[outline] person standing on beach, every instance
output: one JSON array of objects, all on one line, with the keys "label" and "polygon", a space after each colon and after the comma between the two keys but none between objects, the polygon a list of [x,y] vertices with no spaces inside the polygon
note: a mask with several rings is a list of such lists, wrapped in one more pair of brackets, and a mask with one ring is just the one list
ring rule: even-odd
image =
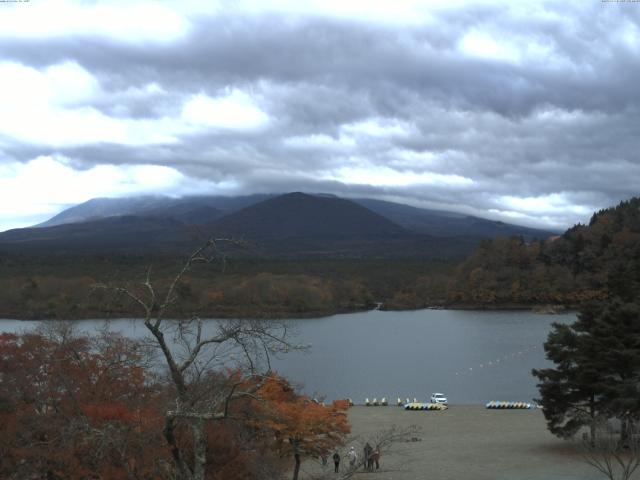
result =
[{"label": "person standing on beach", "polygon": [[333,454],[333,458],[335,469],[335,473],[339,473],[340,456],[337,451]]},{"label": "person standing on beach", "polygon": [[354,447],[352,445],[348,453],[349,462],[351,467],[353,467],[356,465],[357,461],[357,454]]},{"label": "person standing on beach", "polygon": [[371,456],[373,449],[369,443],[367,442],[365,446],[364,447],[364,466],[365,470],[369,470],[369,465],[371,458]]},{"label": "person standing on beach", "polygon": [[377,446],[375,450],[374,449],[371,455],[372,464],[374,461],[376,470],[379,469],[379,465],[380,453],[379,446]]}]

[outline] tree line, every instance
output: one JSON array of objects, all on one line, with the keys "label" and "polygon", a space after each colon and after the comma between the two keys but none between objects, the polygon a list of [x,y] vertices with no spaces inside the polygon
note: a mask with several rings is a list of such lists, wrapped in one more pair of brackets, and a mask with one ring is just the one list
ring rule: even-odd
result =
[{"label": "tree line", "polygon": [[456,269],[449,286],[447,296],[451,304],[485,305],[489,306],[557,304],[575,307],[592,300],[601,300],[609,296],[612,287],[619,291],[634,292],[639,288],[637,273],[640,269],[640,199],[634,198],[615,207],[595,212],[588,225],[579,224],[569,229],[561,236],[526,242],[521,237],[501,238],[483,241],[472,255]]},{"label": "tree line", "polygon": [[[220,269],[198,269],[178,285],[177,293],[180,297],[180,306],[171,312],[174,317],[196,315],[209,318],[276,318],[318,316],[373,308],[376,302],[383,302],[393,309],[419,308],[443,302],[448,272],[453,268],[453,264],[402,260],[260,261],[230,259],[223,275]],[[114,282],[125,285],[134,285],[150,265],[156,284],[167,287],[171,282],[173,270],[180,267],[173,260],[159,257],[149,258],[106,258],[88,257],[81,260],[64,257],[57,259],[35,258],[20,263],[12,257],[0,257],[5,263],[0,270],[0,316],[7,318],[43,319],[114,318],[131,316],[136,313],[130,302],[95,289],[95,283]]]}]

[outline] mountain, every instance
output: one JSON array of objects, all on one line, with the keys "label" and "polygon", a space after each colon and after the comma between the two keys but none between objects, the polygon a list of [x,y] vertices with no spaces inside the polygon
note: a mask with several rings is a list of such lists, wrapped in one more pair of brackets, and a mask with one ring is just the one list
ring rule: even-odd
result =
[{"label": "mountain", "polygon": [[118,216],[77,223],[62,224],[50,227],[15,229],[0,233],[0,249],[14,251],[43,251],[61,253],[119,252],[126,251],[157,250],[172,250],[193,243],[194,235],[187,226],[173,219],[131,216]]},{"label": "mountain", "polygon": [[173,200],[166,197],[156,196],[140,196],[142,197],[120,198],[95,198],[83,203],[67,209],[35,227],[50,227],[59,225],[97,220],[102,218],[131,215],[137,214],[139,212],[151,209],[161,208]]},{"label": "mountain", "polygon": [[[178,198],[151,196],[115,199],[109,198],[97,198],[67,209],[49,220],[36,226],[45,227],[125,215],[148,216],[173,219],[191,225],[204,225],[212,223],[219,218],[233,213],[247,207],[278,196],[273,194],[257,194],[234,197],[212,196],[193,196]],[[498,236],[520,235],[526,240],[551,236],[560,232],[535,229],[452,212],[418,208],[403,204],[367,198],[357,198],[352,201],[385,218],[411,232],[433,236],[444,237],[463,236],[473,238],[492,238]],[[340,199],[334,195],[316,193],[315,197],[333,199]]]},{"label": "mountain", "polygon": [[559,232],[508,224],[500,221],[495,221],[453,212],[418,208],[402,204],[374,199],[360,198],[353,201],[383,216],[408,230],[418,233],[441,237],[464,236],[483,238],[492,238],[498,236],[508,236],[517,235],[521,236],[526,240],[537,238],[546,238]]},{"label": "mountain", "polygon": [[[164,207],[158,206],[155,199],[147,199],[136,204],[147,216],[138,215],[112,216],[87,221],[34,228],[11,230],[0,234],[0,251],[78,254],[95,253],[182,253],[191,249],[208,236],[242,238],[247,242],[247,249],[236,254],[263,257],[304,258],[319,257],[342,258],[389,258],[393,257],[438,258],[459,258],[472,251],[478,239],[469,238],[439,238],[413,233],[357,203],[335,197],[291,193],[272,198],[250,205],[211,222],[193,225],[168,216],[182,217],[206,208],[202,215],[196,215],[198,222],[209,213],[217,215],[219,211],[211,211],[211,207],[191,205],[187,203],[169,203]],[[106,212],[91,205],[84,213],[91,214]],[[131,208],[127,203],[117,203],[119,209]],[[167,216],[156,216],[163,213]]]},{"label": "mountain", "polygon": [[4,250],[75,252],[95,252],[184,251],[211,235],[247,239],[253,246],[248,255],[301,257],[315,256],[388,258],[392,257],[441,258],[461,258],[472,252],[481,239],[504,235],[520,235],[527,241],[533,238],[547,238],[552,233],[449,212],[421,209],[391,202],[363,198],[351,201],[331,195],[313,195],[296,192],[282,195],[252,195],[237,197],[206,196],[177,198],[151,196],[120,199],[94,199],[69,209],[36,227],[0,232],[0,248]]},{"label": "mountain", "polygon": [[225,215],[224,211],[209,205],[203,205],[198,202],[189,201],[156,208],[140,212],[136,212],[138,216],[143,216],[157,218],[163,218],[172,219],[188,225],[206,225]]},{"label": "mountain", "polygon": [[261,194],[235,197],[211,196],[191,196],[179,198],[174,198],[163,196],[145,196],[121,198],[96,198],[67,209],[48,220],[35,227],[48,227],[71,223],[77,223],[104,218],[129,215],[159,217],[169,218],[190,224],[202,224],[209,223],[225,214],[232,212],[274,196]]},{"label": "mountain", "polygon": [[321,239],[408,236],[409,232],[396,224],[364,207],[348,200],[300,193],[289,193],[250,206],[222,218],[213,224],[214,231],[234,236],[243,236],[258,240],[284,240],[294,238],[308,238]]},{"label": "mountain", "polygon": [[[157,198],[150,197],[130,202],[105,202],[100,199],[68,214],[59,216],[53,223],[77,219],[81,215],[110,215],[105,217],[78,222],[11,230],[0,234],[0,248],[13,251],[51,251],[73,253],[107,252],[112,251],[147,252],[187,250],[210,235],[249,239],[253,247],[246,252],[250,255],[321,255],[358,256],[373,252],[385,255],[392,250],[384,241],[413,239],[413,234],[381,216],[349,200],[292,193],[258,202],[219,218],[222,211],[193,199],[184,199],[180,202],[168,201],[162,206]],[[225,204],[229,209],[256,199],[245,197]],[[136,215],[110,216],[113,212],[135,211]]]},{"label": "mountain", "polygon": [[[452,251],[451,245],[431,246],[431,237],[415,235],[383,217],[351,201],[334,197],[311,195],[300,193],[290,193],[264,201],[221,218],[209,228],[214,236],[242,238],[248,241],[250,250],[259,255],[293,258],[329,257],[336,258],[360,258],[421,257],[434,251],[442,253]],[[455,242],[454,255],[460,255],[460,244]],[[466,253],[473,247],[465,244],[463,249]],[[425,243],[431,247],[425,249]]]}]

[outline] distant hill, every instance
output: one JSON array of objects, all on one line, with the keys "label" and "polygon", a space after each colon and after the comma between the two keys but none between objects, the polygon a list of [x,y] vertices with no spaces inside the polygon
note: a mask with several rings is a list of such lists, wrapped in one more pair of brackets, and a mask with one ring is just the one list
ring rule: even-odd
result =
[{"label": "distant hill", "polygon": [[183,223],[187,225],[204,225],[209,224],[221,217],[225,215],[224,211],[209,205],[203,205],[197,202],[184,202],[176,204],[164,206],[140,212],[136,212],[136,215],[157,218],[161,218],[172,219]]},{"label": "distant hill", "polygon": [[235,236],[244,236],[258,240],[284,240],[294,238],[330,239],[356,237],[380,237],[407,236],[409,232],[391,221],[351,201],[337,198],[310,195],[302,193],[290,193],[255,204],[219,219],[213,226],[214,231]]},{"label": "distant hill", "polygon": [[502,236],[522,235],[526,240],[537,239],[543,239],[558,233],[553,231],[520,226],[447,211],[423,209],[397,203],[365,198],[353,199],[353,201],[387,218],[408,230],[418,233],[441,237],[463,236],[483,238],[490,238]]},{"label": "distant hill", "polygon": [[[248,248],[237,254],[264,257],[309,258],[314,257],[345,258],[417,258],[460,259],[471,251],[477,243],[476,237],[435,237],[411,232],[386,218],[354,202],[336,197],[294,193],[266,199],[218,218],[222,214],[220,210],[200,203],[201,199],[184,199],[179,202],[172,200],[159,206],[157,198],[139,199],[132,203],[97,200],[55,220],[63,222],[83,215],[110,214],[135,209],[137,215],[109,216],[85,221],[33,228],[11,230],[0,234],[0,250],[25,252],[102,253],[119,252],[142,253],[187,251],[209,236],[242,238],[248,241]],[[242,197],[226,201],[226,206],[231,208],[254,201],[256,197]]]},{"label": "distant hill", "polygon": [[83,203],[69,208],[56,215],[50,219],[33,227],[49,227],[72,223],[78,223],[111,217],[133,215],[139,212],[164,206],[169,202],[173,200],[166,197],[154,196],[140,196],[142,197],[122,198],[95,198]]},{"label": "distant hill", "polygon": [[[258,203],[279,196],[274,194],[259,194],[233,197],[215,196],[193,196],[178,198],[151,196],[124,198],[98,198],[70,208],[36,227],[45,227],[125,215],[148,216],[173,219],[191,225],[201,225],[210,224],[217,219]],[[367,198],[357,198],[352,201],[372,211],[411,232],[433,236],[444,237],[492,238],[498,236],[522,235],[525,239],[544,238],[560,232],[535,229],[452,212],[418,208],[403,204]],[[336,195],[318,194],[315,197],[339,199]]]},{"label": "distant hill", "polygon": [[267,256],[314,256],[390,258],[401,257],[460,259],[472,252],[479,240],[499,236],[520,235],[526,240],[549,237],[553,232],[532,229],[450,212],[422,209],[396,203],[364,198],[352,200],[321,194],[298,193],[279,195],[251,195],[235,197],[209,196],[196,196],[177,198],[150,196],[117,199],[97,198],[68,209],[36,227],[0,232],[0,250],[41,250],[85,252],[134,251],[183,251],[194,246],[194,240],[213,235],[248,239],[252,245],[252,254]]},{"label": "distant hill", "polygon": [[77,253],[155,250],[173,250],[193,243],[194,236],[190,229],[182,223],[173,219],[131,216],[118,216],[77,223],[72,223],[40,228],[15,229],[0,233],[0,249],[12,251],[47,251],[53,253]]},{"label": "distant hill", "polygon": [[[431,245],[431,237],[416,235],[366,208],[351,201],[334,197],[292,193],[263,201],[221,218],[210,227],[210,231],[216,236],[243,238],[251,242],[251,248],[260,254],[299,258],[326,256],[337,258],[382,258],[432,255],[433,251],[458,256],[470,249],[466,242],[453,242],[453,246],[443,244],[439,246]],[[425,248],[425,243],[433,248]]]},{"label": "distant hill", "polygon": [[174,198],[163,196],[145,196],[121,198],[96,198],[67,209],[48,220],[35,227],[48,227],[71,223],[77,223],[105,218],[129,215],[171,218],[189,224],[201,224],[210,223],[224,214],[230,213],[272,197],[274,195],[250,195],[234,197],[212,196],[191,196],[179,198]]}]

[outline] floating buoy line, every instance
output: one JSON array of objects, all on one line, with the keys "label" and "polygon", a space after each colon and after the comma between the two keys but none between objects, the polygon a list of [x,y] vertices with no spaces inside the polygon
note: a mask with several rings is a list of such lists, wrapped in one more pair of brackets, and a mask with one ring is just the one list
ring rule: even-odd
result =
[{"label": "floating buoy line", "polygon": [[494,359],[491,359],[473,366],[455,372],[456,377],[473,374],[474,371],[478,371],[480,369],[487,369],[499,366],[507,362],[508,360],[517,358],[527,354],[539,351],[540,347],[537,345],[531,345],[526,348],[511,352],[503,355]]},{"label": "floating buoy line", "polygon": [[[493,359],[480,363],[476,366],[469,367],[455,372],[455,377],[461,377],[467,375],[471,375],[480,370],[490,369],[501,365],[512,359],[516,359],[528,354],[540,351],[542,346],[535,344],[505,354]],[[446,404],[434,404],[426,402],[419,402],[415,396],[412,401],[409,397],[404,402],[399,396],[395,404],[408,410],[445,410],[448,408]],[[535,404],[523,402],[501,401],[492,400],[485,405],[487,409],[527,409],[536,408]],[[363,406],[389,406],[388,400],[383,396],[379,401],[377,397],[371,399],[368,396],[364,401]],[[355,404],[351,398],[347,398],[349,406],[354,406]]]}]

